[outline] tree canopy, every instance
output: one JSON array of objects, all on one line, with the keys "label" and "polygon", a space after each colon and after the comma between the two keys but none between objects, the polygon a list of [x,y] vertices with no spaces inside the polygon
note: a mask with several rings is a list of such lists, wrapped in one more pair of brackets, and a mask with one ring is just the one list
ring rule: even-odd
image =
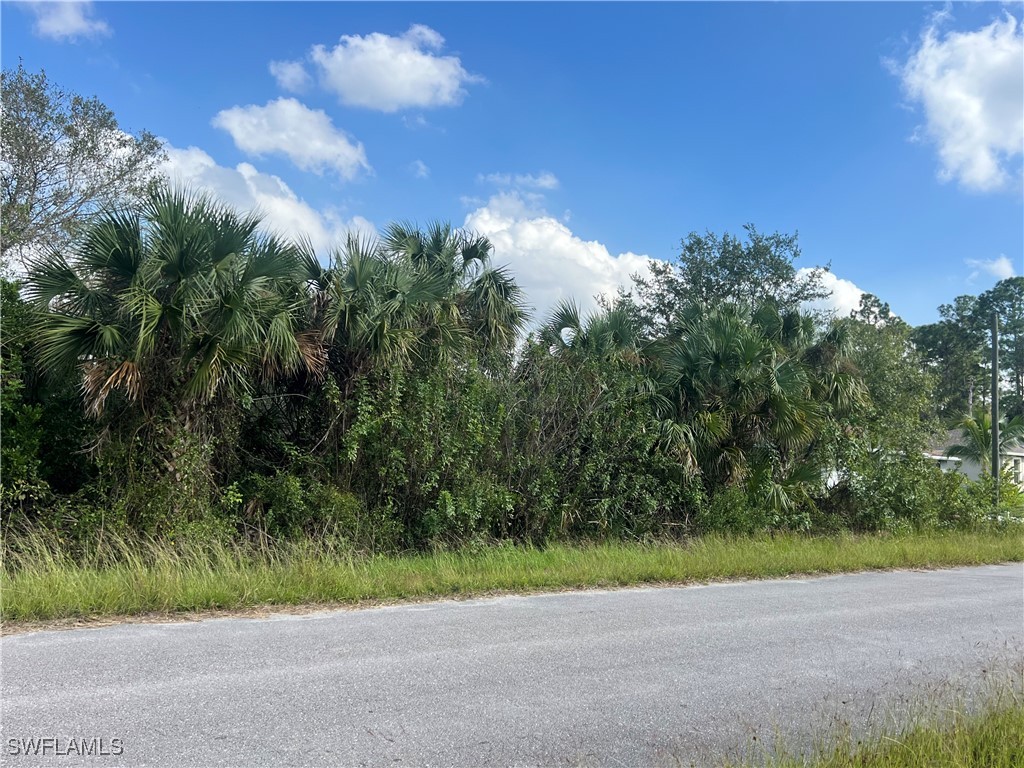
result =
[{"label": "tree canopy", "polygon": [[30,73],[20,63],[16,69],[5,69],[0,76],[0,201],[0,254],[5,262],[67,245],[93,215],[111,206],[139,199],[155,179],[164,154],[160,142],[151,132],[127,133],[120,127],[112,111],[95,97],[87,98],[64,90],[50,81],[44,71]]},{"label": "tree canopy", "polygon": [[813,267],[801,274],[796,265],[801,256],[797,235],[775,233],[765,236],[751,223],[744,227],[745,240],[727,233],[721,234],[691,232],[681,243],[681,251],[674,262],[649,261],[650,277],[634,276],[637,311],[647,325],[663,327],[673,322],[684,307],[695,302],[708,305],[718,302],[730,302],[752,307],[771,301],[784,310],[795,310],[803,303],[829,297],[832,292],[823,285],[823,276],[829,267]]}]

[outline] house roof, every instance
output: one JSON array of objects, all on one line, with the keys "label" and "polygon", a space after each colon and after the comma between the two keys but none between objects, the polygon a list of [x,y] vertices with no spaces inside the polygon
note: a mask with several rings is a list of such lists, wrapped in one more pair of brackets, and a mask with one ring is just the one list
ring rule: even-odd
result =
[{"label": "house roof", "polygon": [[[960,429],[951,429],[943,432],[927,444],[926,450],[929,455],[945,457],[949,455],[950,448],[962,442],[963,437]],[[1024,457],[1024,444],[1016,442],[1009,445],[1005,446],[1002,452],[1004,455]]]},{"label": "house roof", "polygon": [[961,442],[962,439],[960,429],[946,430],[928,443],[926,449],[929,454],[936,456],[947,456],[951,447]]}]

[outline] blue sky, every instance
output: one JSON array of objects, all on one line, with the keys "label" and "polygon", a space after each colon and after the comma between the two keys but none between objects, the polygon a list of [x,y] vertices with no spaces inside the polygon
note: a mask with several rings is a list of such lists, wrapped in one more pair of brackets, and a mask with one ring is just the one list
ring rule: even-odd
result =
[{"label": "blue sky", "polygon": [[913,324],[937,319],[937,305],[963,293],[980,293],[1001,277],[1024,272],[1022,173],[1024,62],[1020,4],[658,4],[24,3],[2,5],[3,67],[24,63],[72,91],[99,96],[129,130],[147,129],[167,140],[173,178],[210,189],[237,206],[259,205],[271,225],[286,231],[305,230],[322,249],[350,228],[369,232],[393,220],[447,219],[490,235],[498,262],[510,263],[540,312],[567,294],[582,299],[610,289],[652,258],[671,259],[689,230],[738,231],[748,221],[764,231],[800,232],[804,266],[830,262],[837,278],[835,304],[845,309],[863,289],[877,294]]}]

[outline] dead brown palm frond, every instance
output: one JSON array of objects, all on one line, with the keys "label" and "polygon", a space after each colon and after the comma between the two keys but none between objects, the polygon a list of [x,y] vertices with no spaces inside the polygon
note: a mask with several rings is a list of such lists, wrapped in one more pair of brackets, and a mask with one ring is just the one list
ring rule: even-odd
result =
[{"label": "dead brown palm frond", "polygon": [[296,340],[303,367],[316,380],[322,379],[327,369],[328,361],[328,349],[319,333],[313,330],[307,330],[296,334]]},{"label": "dead brown palm frond", "polygon": [[142,376],[138,367],[132,360],[125,360],[110,369],[111,364],[106,362],[90,361],[83,366],[83,389],[89,412],[96,417],[101,415],[107,399],[112,391],[119,390],[133,403],[138,400],[142,387]]}]

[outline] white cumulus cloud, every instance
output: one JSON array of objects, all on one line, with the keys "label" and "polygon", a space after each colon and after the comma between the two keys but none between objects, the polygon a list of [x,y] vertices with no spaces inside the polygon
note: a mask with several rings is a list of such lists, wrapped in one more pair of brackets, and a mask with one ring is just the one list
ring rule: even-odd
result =
[{"label": "white cumulus cloud", "polygon": [[247,153],[259,157],[269,154],[285,154],[299,169],[320,173],[330,168],[342,179],[353,179],[361,170],[371,170],[362,143],[355,142],[335,127],[325,112],[308,108],[294,98],[281,98],[264,105],[236,106],[218,113],[213,120],[213,125],[228,132],[238,148]]},{"label": "white cumulus cloud", "polygon": [[322,85],[337,94],[342,104],[387,112],[409,108],[425,108],[459,105],[467,93],[464,86],[484,80],[468,72],[457,56],[440,54],[445,40],[439,33],[427,26],[415,24],[398,37],[376,32],[366,35],[344,35],[332,49],[319,44],[312,48],[309,55],[317,68]]},{"label": "white cumulus cloud", "polygon": [[344,219],[334,211],[316,209],[302,199],[279,177],[261,172],[249,163],[242,163],[233,168],[218,165],[210,155],[195,146],[181,149],[166,144],[167,159],[164,166],[164,173],[174,183],[210,193],[223,202],[244,211],[257,210],[264,215],[264,223],[268,229],[292,238],[308,238],[318,253],[323,255],[333,245],[341,243],[349,232],[375,237],[376,229],[372,223],[359,216]]},{"label": "white cumulus cloud", "polygon": [[562,222],[543,211],[532,209],[516,191],[498,193],[485,204],[467,215],[463,226],[489,238],[494,244],[494,263],[509,265],[534,309],[534,321],[543,321],[555,304],[564,299],[574,299],[585,311],[596,308],[595,295],[613,296],[619,286],[629,286],[631,273],[648,274],[648,257],[630,252],[614,255],[601,242],[585,240],[575,234]]},{"label": "white cumulus cloud", "polygon": [[[824,272],[821,277],[821,284],[824,289],[831,291],[831,296],[824,298],[804,303],[802,308],[807,311],[817,311],[832,312],[838,317],[846,317],[853,311],[859,309],[861,297],[866,293],[851,281],[841,278],[830,272]],[[798,280],[804,279],[813,271],[807,267],[798,269],[796,275]]]},{"label": "white cumulus cloud", "polygon": [[1009,13],[981,29],[964,32],[944,32],[941,28],[950,14],[936,14],[922,33],[920,43],[899,72],[908,97],[924,106],[927,133],[937,146],[941,165],[940,176],[943,180],[955,179],[966,188],[977,191],[996,191],[1021,178],[1019,161],[1024,151],[1024,39],[1020,22]]},{"label": "white cumulus cloud", "polygon": [[25,7],[35,16],[33,31],[38,36],[59,41],[75,41],[81,38],[96,38],[110,35],[112,31],[107,23],[94,16],[94,7],[92,1],[74,2],[58,2],[38,1],[25,3]]},{"label": "white cumulus cloud", "polygon": [[301,62],[291,61],[271,61],[269,65],[269,71],[282,89],[292,92],[300,93],[306,90],[312,79]]},{"label": "white cumulus cloud", "polygon": [[974,269],[967,280],[973,281],[983,272],[994,277],[998,280],[1004,280],[1015,276],[1015,269],[1011,260],[1005,254],[998,257],[990,259],[965,259],[965,263]]}]

